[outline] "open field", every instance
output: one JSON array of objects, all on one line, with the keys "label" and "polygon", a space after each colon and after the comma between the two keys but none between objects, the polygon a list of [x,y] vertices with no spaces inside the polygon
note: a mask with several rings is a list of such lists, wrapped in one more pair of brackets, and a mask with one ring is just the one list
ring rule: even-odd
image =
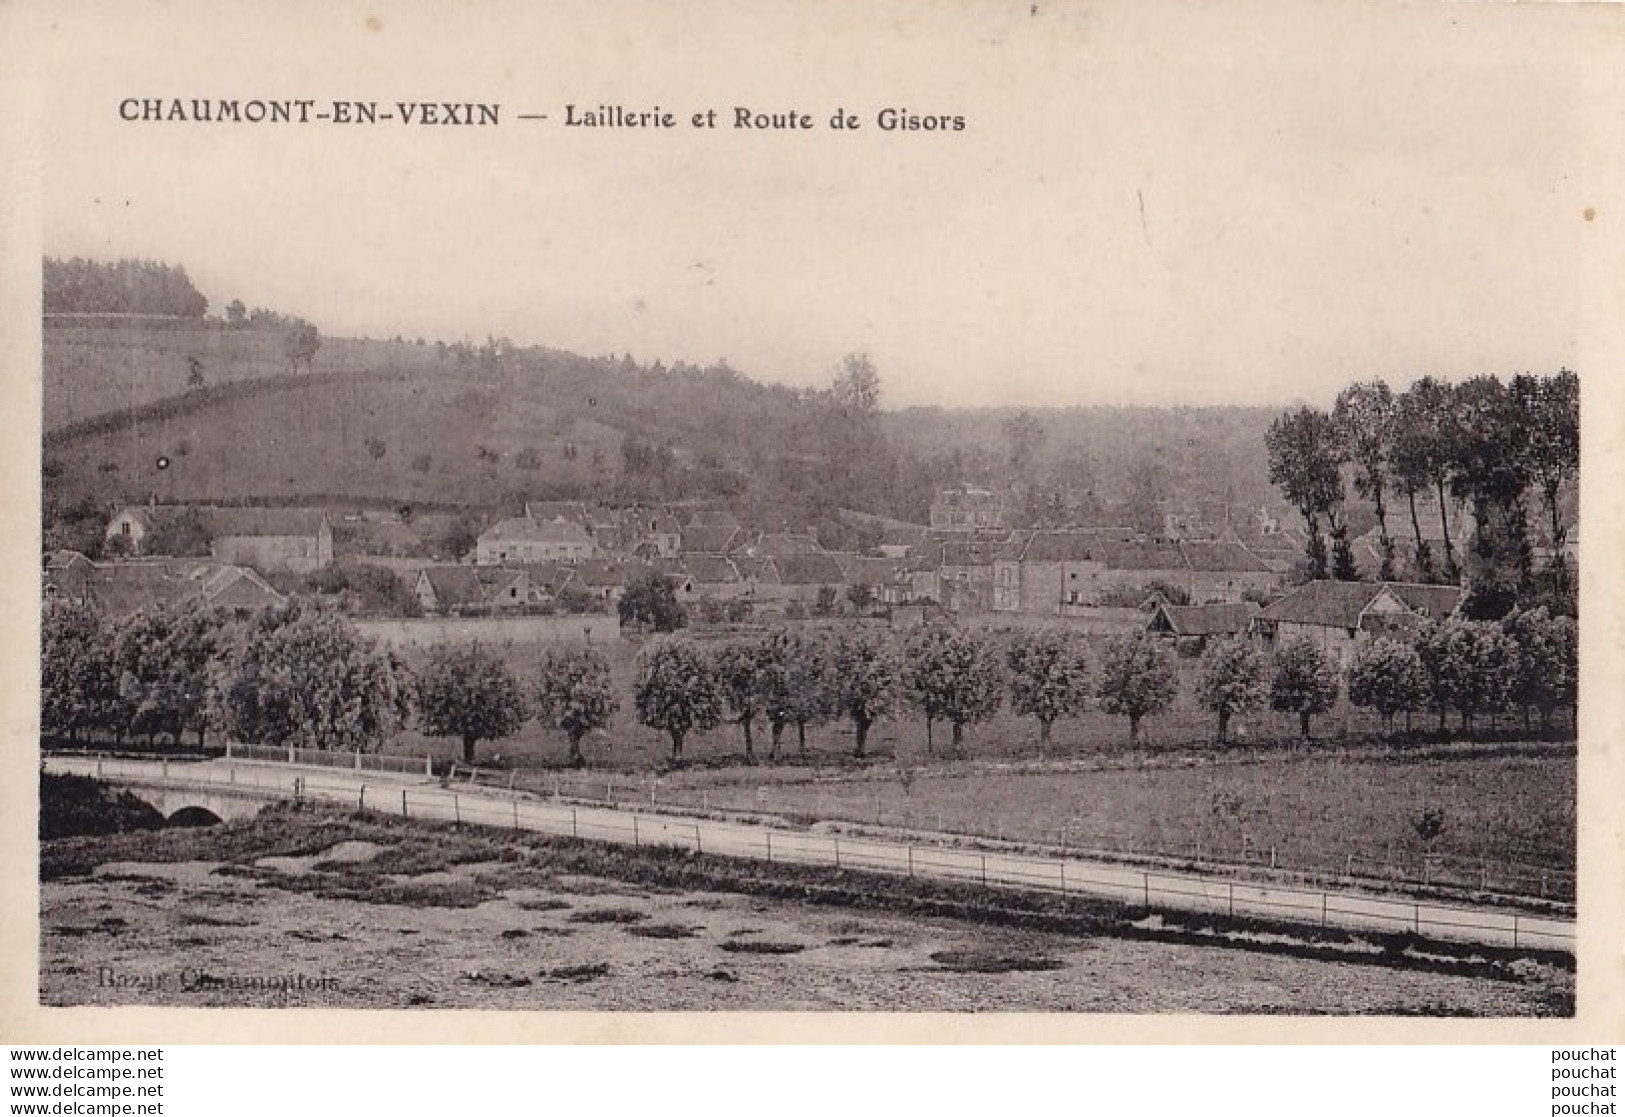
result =
[{"label": "open field", "polygon": [[[402,502],[501,506],[538,489],[541,478],[585,484],[595,448],[601,456],[618,453],[618,440],[607,427],[563,415],[538,394],[502,393],[465,375],[368,370],[357,374],[286,377],[219,393],[197,404],[186,400],[104,430],[86,430],[58,440],[47,452],[54,469],[53,490],[65,501],[87,498],[99,504],[156,496],[164,503],[220,501],[225,498],[368,500],[385,497]],[[523,468],[516,459],[524,449],[537,453],[536,468]],[[161,472],[153,464],[162,457],[169,463]],[[567,443],[579,454],[564,455]]]},{"label": "open field", "polygon": [[[1405,860],[1422,855],[1509,863],[1572,872],[1575,847],[1575,768],[1572,754],[1497,755],[1493,753],[1455,757],[1259,756],[1249,762],[1169,766],[1111,767],[1088,771],[949,772],[921,771],[906,783],[901,775],[876,771],[869,780],[823,780],[769,785],[666,777],[658,793],[662,800],[717,810],[740,810],[998,837],[1010,840],[1234,860],[1246,851],[1257,861],[1274,849],[1280,867],[1343,873],[1348,856]],[[1441,811],[1442,829],[1430,842],[1421,841],[1413,824],[1428,810]]]},{"label": "open field", "polygon": [[667,851],[637,851],[325,811],[278,809],[245,823],[196,830],[60,840],[43,844],[41,995],[45,1004],[602,1009],[1205,1012],[1529,1016],[1571,1013],[1573,974],[1547,960],[1522,956],[1452,960],[1351,940],[1297,943],[1240,930],[1223,945],[1197,941],[1157,922],[1122,924],[1079,903],[1022,914],[912,882],[876,882],[846,871],[755,867]]},{"label": "open field", "polygon": [[[186,394],[194,357],[200,363],[204,384],[214,386],[283,378],[290,372],[281,331],[273,328],[237,327],[216,319],[46,315],[43,331],[43,423],[46,432]],[[395,342],[324,337],[308,371],[314,375],[389,367],[428,368],[435,364],[433,351]]]}]

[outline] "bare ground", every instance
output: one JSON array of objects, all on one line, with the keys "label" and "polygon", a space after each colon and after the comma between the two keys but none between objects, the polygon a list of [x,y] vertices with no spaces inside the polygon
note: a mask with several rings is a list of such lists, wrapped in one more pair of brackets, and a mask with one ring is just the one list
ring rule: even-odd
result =
[{"label": "bare ground", "polygon": [[[455,861],[423,873],[385,871],[411,863],[411,850],[351,839],[309,854],[234,861],[110,862],[42,884],[41,1000],[47,1005],[640,1010],[816,1010],[1256,1013],[1529,1016],[1569,1012],[1574,975],[1534,961],[1510,968],[1517,978],[1418,971],[1222,947],[1003,928],[950,919],[813,905],[722,891],[678,891],[603,877],[544,871],[507,861]],[[365,901],[313,884],[330,878],[371,882]]]}]

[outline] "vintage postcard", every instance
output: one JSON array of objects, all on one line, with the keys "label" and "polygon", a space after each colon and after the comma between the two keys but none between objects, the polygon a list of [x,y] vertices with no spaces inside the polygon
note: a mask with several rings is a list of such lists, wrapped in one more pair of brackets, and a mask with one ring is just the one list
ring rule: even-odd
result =
[{"label": "vintage postcard", "polygon": [[934,4],[18,5],[0,10],[6,58],[4,301],[10,469],[3,1030],[10,1040],[353,1039],[531,1039],[1618,1040],[1621,1030],[1619,527],[1622,11],[1592,5],[971,3]]}]

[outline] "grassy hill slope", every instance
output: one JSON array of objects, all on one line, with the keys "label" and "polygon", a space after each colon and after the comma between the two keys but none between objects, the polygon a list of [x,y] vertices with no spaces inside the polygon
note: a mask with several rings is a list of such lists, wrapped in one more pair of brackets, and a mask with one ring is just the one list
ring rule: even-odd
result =
[{"label": "grassy hill slope", "polygon": [[[966,481],[1006,481],[1005,412],[917,409],[882,414],[875,425],[858,427],[827,396],[753,381],[727,366],[640,365],[627,358],[593,358],[552,350],[325,338],[309,370],[290,374],[278,333],[200,320],[85,320],[47,325],[44,356],[47,496],[51,507],[101,508],[127,501],[395,502],[514,509],[525,499],[722,500],[784,510],[786,519],[826,517],[840,506],[921,522],[936,487]],[[1158,494],[1264,499],[1262,433],[1273,412],[1266,409],[1076,409],[1035,411],[1046,433],[1029,464],[1035,475],[1087,486],[1111,502],[1147,487],[1134,471],[1150,461]],[[204,388],[188,387],[193,360],[201,364]]]}]

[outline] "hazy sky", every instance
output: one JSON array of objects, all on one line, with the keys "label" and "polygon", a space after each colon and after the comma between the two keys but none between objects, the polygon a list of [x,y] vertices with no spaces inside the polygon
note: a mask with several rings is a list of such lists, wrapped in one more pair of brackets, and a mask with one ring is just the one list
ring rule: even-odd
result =
[{"label": "hazy sky", "polygon": [[[1578,367],[1580,258],[1599,225],[1582,214],[1596,203],[1575,30],[1584,11],[1474,6],[1047,4],[548,6],[542,13],[475,5],[334,10],[318,5],[239,7],[159,5],[109,31],[67,10],[50,36],[49,134],[45,145],[45,249],[55,255],[146,256],[184,264],[218,311],[231,297],[304,315],[330,333],[484,339],[489,334],[587,352],[731,364],[761,379],[824,384],[844,352],[871,352],[891,404],[1324,403],[1351,378]],[[500,101],[502,125],[490,129],[125,123],[117,112],[122,97]],[[675,111],[674,130],[564,129],[565,104]],[[965,117],[960,133],[881,133],[875,115],[886,106]],[[810,132],[745,134],[728,127],[733,107],[811,113]],[[861,118],[853,134],[826,127],[837,106]],[[710,107],[723,127],[696,131],[688,118]]]}]

